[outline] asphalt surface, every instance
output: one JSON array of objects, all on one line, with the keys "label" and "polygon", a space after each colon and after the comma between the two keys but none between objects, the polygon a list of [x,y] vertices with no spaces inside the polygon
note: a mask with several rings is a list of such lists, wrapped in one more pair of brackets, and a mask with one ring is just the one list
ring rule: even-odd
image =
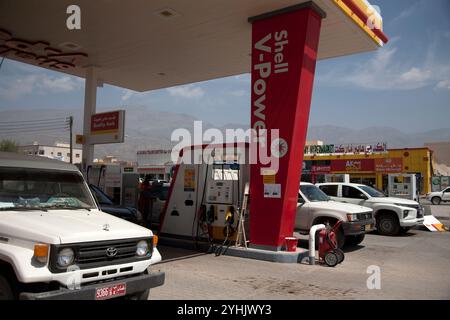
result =
[{"label": "asphalt surface", "polygon": [[[225,256],[215,256],[177,248],[159,247],[163,257],[163,263],[152,266],[153,270],[161,270],[166,272],[166,281],[164,286],[151,290],[150,299],[328,299],[450,299],[450,232],[430,232],[423,228],[417,228],[400,237],[385,237],[375,233],[367,234],[361,245],[345,249],[345,261],[334,268],[319,265],[311,266],[304,264],[282,264]],[[448,227],[450,220],[450,205],[430,206],[429,210]],[[380,289],[369,289],[367,285],[369,265],[379,267],[380,273]],[[301,240],[300,246],[307,248],[307,241]]]}]

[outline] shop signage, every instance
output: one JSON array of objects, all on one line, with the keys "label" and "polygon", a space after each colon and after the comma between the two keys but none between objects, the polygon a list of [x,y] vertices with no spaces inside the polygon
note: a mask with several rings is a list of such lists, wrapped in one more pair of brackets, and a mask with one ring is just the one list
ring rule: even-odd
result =
[{"label": "shop signage", "polygon": [[312,166],[311,169],[311,173],[314,174],[329,174],[331,171],[331,166]]},{"label": "shop signage", "polygon": [[365,154],[382,153],[387,152],[387,143],[377,143],[375,144],[346,144],[336,145],[332,144],[324,145],[315,145],[305,146],[304,153],[308,155],[317,154]]},{"label": "shop signage", "polygon": [[118,110],[120,111],[115,111],[95,114],[91,116],[91,122],[89,142],[91,144],[120,143],[124,141],[124,132],[125,110]]},{"label": "shop signage", "polygon": [[137,155],[147,155],[164,154],[171,154],[172,150],[144,150],[142,151],[137,151]]},{"label": "shop signage", "polygon": [[336,172],[370,172],[374,171],[375,164],[374,163],[374,159],[356,159],[352,160],[335,160],[331,161],[331,171]]},{"label": "shop signage", "polygon": [[375,159],[375,171],[381,173],[399,173],[403,171],[403,159],[401,158],[382,158],[378,159]]}]

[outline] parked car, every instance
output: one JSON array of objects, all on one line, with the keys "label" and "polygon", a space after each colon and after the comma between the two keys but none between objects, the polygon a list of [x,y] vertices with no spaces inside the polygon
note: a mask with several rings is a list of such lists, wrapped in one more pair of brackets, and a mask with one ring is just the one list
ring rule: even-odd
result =
[{"label": "parked car", "polygon": [[135,224],[144,225],[143,217],[141,213],[135,208],[118,205],[114,204],[113,200],[104,192],[98,187],[94,185],[90,184],[89,187],[93,195],[99,206],[101,211],[105,212],[128,221],[135,223]]},{"label": "parked car", "polygon": [[431,204],[438,205],[442,202],[450,202],[450,187],[438,192],[434,192],[428,193],[425,198],[433,203]]},{"label": "parked car", "polygon": [[156,247],[157,239],[150,230],[103,212],[98,207],[82,175],[75,166],[64,162],[35,156],[29,156],[0,152],[0,299],[84,299],[101,300],[119,297],[134,299],[147,299],[150,288],[161,286],[164,282],[165,275],[161,272],[150,272],[148,268],[161,260],[161,255]]},{"label": "parked car", "polygon": [[400,234],[402,232],[406,232],[411,228],[421,224],[424,220],[424,209],[418,202],[402,198],[388,197],[382,192],[372,187],[360,184],[344,183],[323,183],[317,185],[320,189],[334,200],[346,203],[362,205],[373,209],[376,222],[376,227],[379,234],[392,236]]},{"label": "parked car", "polygon": [[311,227],[317,224],[327,224],[333,225],[338,221],[342,221],[342,227],[336,232],[336,237],[339,247],[342,248],[345,244],[354,245],[361,243],[364,239],[365,233],[374,229],[374,221],[372,213],[372,209],[358,205],[340,203],[332,200],[316,186],[310,183],[301,182],[299,192],[295,228],[301,233],[308,234]]}]

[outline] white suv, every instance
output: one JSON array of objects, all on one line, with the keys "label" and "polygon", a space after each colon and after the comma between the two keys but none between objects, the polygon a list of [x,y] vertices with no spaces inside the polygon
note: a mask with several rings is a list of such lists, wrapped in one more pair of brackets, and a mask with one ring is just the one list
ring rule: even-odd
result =
[{"label": "white suv", "polygon": [[362,205],[373,209],[376,222],[376,226],[377,230],[380,234],[393,236],[407,231],[411,228],[421,224],[424,220],[424,209],[418,202],[402,198],[388,197],[380,191],[371,187],[362,184],[342,183],[322,183],[317,185],[320,189],[334,200],[342,202]]},{"label": "white suv", "polygon": [[100,211],[82,175],[75,166],[59,161],[39,157],[0,152],[0,299],[83,299],[102,300],[123,296],[134,299],[148,299],[149,289],[163,284],[165,276],[163,272],[149,272],[147,267],[162,260],[156,246],[156,239],[150,230]]},{"label": "white suv", "polygon": [[438,205],[442,202],[450,202],[450,186],[442,191],[436,192],[434,192],[428,193],[425,198],[433,203],[431,204]]}]

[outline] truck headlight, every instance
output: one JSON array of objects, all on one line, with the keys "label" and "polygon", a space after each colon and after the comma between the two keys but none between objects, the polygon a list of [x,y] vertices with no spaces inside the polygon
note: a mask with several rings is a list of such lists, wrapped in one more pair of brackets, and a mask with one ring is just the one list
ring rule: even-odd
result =
[{"label": "truck headlight", "polygon": [[141,256],[146,256],[149,252],[149,244],[146,240],[142,240],[138,242],[136,252],[137,255],[143,257]]},{"label": "truck headlight", "polygon": [[357,214],[347,214],[347,219],[349,222],[353,222],[358,220]]},{"label": "truck headlight", "polygon": [[71,249],[69,248],[65,248],[58,252],[57,261],[58,266],[63,267],[67,267],[71,265],[74,261],[74,251]]}]

